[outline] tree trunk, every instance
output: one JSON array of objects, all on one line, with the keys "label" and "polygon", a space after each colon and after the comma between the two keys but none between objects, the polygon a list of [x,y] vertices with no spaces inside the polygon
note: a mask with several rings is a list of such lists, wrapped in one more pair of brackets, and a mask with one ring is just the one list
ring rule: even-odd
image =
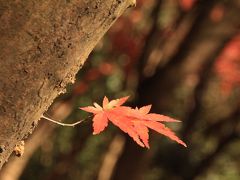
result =
[{"label": "tree trunk", "polygon": [[99,40],[112,24],[123,12],[126,8],[135,4],[135,0],[38,0],[40,1],[28,0],[23,1],[15,0],[0,0],[0,100],[0,169],[8,158],[18,143],[25,138],[32,132],[41,116],[59,94],[65,91],[65,86],[69,83],[73,83],[75,75],[86,59],[91,51]]}]

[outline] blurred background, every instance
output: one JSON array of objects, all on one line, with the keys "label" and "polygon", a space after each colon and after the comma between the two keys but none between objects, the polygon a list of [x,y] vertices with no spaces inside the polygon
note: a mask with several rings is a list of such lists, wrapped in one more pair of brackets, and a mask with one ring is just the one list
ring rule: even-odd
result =
[{"label": "blurred background", "polygon": [[111,99],[128,95],[132,96],[127,104],[132,107],[153,104],[152,112],[159,113],[180,119],[183,123],[168,124],[182,140],[187,143],[188,149],[154,132],[150,136],[150,150],[142,148],[117,128],[111,125],[102,133],[96,136],[92,135],[92,122],[90,118],[74,128],[68,127],[62,127],[42,119],[36,130],[25,143],[25,154],[21,157],[12,157],[0,173],[0,180],[13,180],[18,179],[33,180],[96,180],[186,180],[190,179],[205,180],[240,180],[240,54],[240,0],[137,0],[137,7],[130,9],[119,19],[99,43],[77,75],[75,84],[68,87],[67,93],[57,99],[45,115],[57,120],[72,123],[90,116],[77,108],[101,102],[105,95]]}]

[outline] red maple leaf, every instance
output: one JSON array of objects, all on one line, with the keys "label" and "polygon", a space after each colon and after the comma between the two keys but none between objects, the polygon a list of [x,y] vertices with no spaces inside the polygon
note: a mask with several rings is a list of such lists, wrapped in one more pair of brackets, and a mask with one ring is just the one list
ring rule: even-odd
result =
[{"label": "red maple leaf", "polygon": [[117,126],[123,131],[133,138],[136,143],[143,147],[149,148],[149,128],[168,137],[173,140],[186,147],[186,144],[175,135],[173,131],[166,127],[162,122],[180,122],[174,119],[167,116],[162,115],[153,113],[149,113],[152,105],[145,106],[139,109],[137,108],[133,109],[133,108],[122,105],[127,101],[128,97],[124,97],[116,100],[109,101],[107,97],[104,97],[102,107],[96,103],[94,103],[94,106],[90,106],[79,108],[83,110],[94,114],[93,123],[93,134],[98,134],[104,130],[107,126],[109,121],[110,121]]}]

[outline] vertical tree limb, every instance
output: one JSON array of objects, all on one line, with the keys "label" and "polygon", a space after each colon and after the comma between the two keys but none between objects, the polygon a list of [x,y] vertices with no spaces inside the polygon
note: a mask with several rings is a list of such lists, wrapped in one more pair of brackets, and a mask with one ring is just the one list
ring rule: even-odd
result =
[{"label": "vertical tree limb", "polygon": [[0,0],[0,68],[0,169],[12,152],[17,142],[25,138],[31,133],[40,117],[58,95],[65,91],[65,86],[69,83],[73,83],[75,75],[86,59],[91,51],[99,40],[112,24],[124,11],[128,7],[134,5],[135,0],[83,0],[44,0],[36,1],[32,0],[20,1],[14,1]]}]

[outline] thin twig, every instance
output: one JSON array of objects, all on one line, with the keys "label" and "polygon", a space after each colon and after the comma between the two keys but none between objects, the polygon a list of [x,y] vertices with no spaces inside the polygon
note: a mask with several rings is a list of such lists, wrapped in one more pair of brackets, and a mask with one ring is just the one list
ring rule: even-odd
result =
[{"label": "thin twig", "polygon": [[42,118],[49,121],[62,126],[74,127],[75,126],[86,120],[86,119],[81,120],[74,123],[69,123],[71,124],[66,123],[62,123],[54,120],[43,115],[40,117]]}]

